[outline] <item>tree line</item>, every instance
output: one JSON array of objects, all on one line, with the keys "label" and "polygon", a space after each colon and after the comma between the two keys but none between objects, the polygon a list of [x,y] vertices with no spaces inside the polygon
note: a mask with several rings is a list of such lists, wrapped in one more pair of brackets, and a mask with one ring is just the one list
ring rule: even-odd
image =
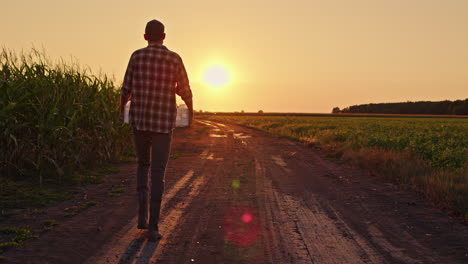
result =
[{"label": "tree line", "polygon": [[332,113],[364,113],[387,114],[417,114],[440,115],[468,115],[468,98],[464,100],[449,101],[449,100],[433,102],[429,101],[408,102],[367,104],[355,105],[341,109],[337,107],[332,109]]}]

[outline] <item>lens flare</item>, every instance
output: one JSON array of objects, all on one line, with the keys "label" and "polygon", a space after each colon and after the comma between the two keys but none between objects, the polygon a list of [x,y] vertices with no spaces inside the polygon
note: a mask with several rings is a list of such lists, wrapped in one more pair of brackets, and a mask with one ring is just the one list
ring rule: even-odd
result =
[{"label": "lens flare", "polygon": [[250,223],[252,220],[252,215],[249,213],[244,213],[242,216],[241,220],[245,223]]},{"label": "lens flare", "polygon": [[240,186],[240,181],[238,180],[233,180],[232,182],[232,186],[234,189],[238,189]]},{"label": "lens flare", "polygon": [[257,215],[256,209],[250,206],[245,206],[241,205],[229,208],[226,212],[224,216],[223,223],[223,230],[226,240],[235,245],[239,247],[246,247],[250,245],[256,241],[260,230],[260,223]]}]

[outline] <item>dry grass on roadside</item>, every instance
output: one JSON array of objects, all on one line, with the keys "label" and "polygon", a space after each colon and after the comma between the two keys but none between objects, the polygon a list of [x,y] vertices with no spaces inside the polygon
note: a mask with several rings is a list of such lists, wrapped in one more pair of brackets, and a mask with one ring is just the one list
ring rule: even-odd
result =
[{"label": "dry grass on roadside", "polygon": [[464,173],[457,173],[453,171],[441,169],[432,169],[427,163],[408,151],[400,152],[388,150],[374,149],[367,148],[355,151],[351,150],[345,150],[342,155],[342,159],[350,163],[365,169],[369,170],[374,174],[382,176],[386,179],[402,186],[406,186],[419,192],[436,205],[440,207],[458,212],[467,220],[468,218],[468,194],[467,190],[468,182],[468,176],[463,177],[463,175],[468,175],[468,171],[465,167]]}]

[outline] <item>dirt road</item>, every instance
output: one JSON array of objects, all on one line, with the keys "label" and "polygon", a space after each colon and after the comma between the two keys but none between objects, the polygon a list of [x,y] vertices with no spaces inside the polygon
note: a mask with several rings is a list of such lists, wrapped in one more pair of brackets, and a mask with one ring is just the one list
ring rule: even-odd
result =
[{"label": "dirt road", "polygon": [[[429,205],[415,194],[401,190],[381,179],[357,169],[350,168],[322,158],[318,152],[299,143],[241,127],[201,120],[190,129],[180,130],[176,134],[166,179],[166,192],[164,197],[160,227],[163,238],[158,242],[147,242],[144,231],[136,230],[136,189],[132,177],[136,165],[132,164],[123,169],[119,176],[130,178],[126,194],[111,202],[101,202],[102,206],[76,216],[72,223],[63,222],[56,229],[10,255],[18,263],[87,263],[91,264],[112,263],[128,264],[133,263],[381,263],[467,263],[468,227]],[[73,224],[77,226],[73,230],[68,227]],[[54,246],[44,244],[54,242]]]}]

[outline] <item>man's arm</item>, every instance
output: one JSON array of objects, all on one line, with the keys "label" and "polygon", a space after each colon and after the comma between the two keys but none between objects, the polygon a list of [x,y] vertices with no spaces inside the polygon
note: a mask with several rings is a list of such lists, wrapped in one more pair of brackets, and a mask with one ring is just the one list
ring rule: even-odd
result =
[{"label": "man's arm", "polygon": [[189,125],[190,127],[193,121],[193,109],[192,92],[190,88],[189,81],[182,59],[180,59],[179,67],[178,68],[177,79],[176,94],[180,96],[187,106],[189,111]]},{"label": "man's arm", "polygon": [[122,121],[123,119],[125,106],[130,99],[132,94],[133,67],[132,58],[131,56],[129,63],[127,67],[121,92],[120,109],[121,115]]}]

